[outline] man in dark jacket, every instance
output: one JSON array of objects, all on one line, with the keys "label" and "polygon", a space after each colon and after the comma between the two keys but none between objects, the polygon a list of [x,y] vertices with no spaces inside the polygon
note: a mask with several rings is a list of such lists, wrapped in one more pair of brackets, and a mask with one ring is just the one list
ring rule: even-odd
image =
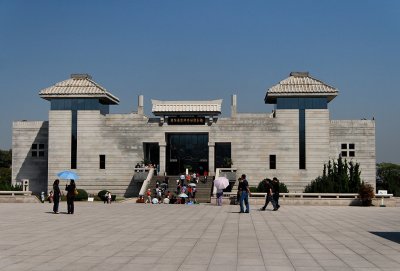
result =
[{"label": "man in dark jacket", "polygon": [[275,203],[275,207],[274,210],[278,210],[280,208],[279,201],[279,188],[280,186],[279,181],[275,176],[273,179],[272,185],[273,183],[273,199]]},{"label": "man in dark jacket", "polygon": [[[250,191],[248,182],[244,173],[241,177],[242,181],[239,184],[238,190],[241,191],[240,200],[240,213],[248,213],[250,212],[249,199]],[[246,212],[244,209],[244,203],[246,206]]]},{"label": "man in dark jacket", "polygon": [[76,187],[75,182],[72,178],[69,185],[66,185],[67,197],[67,204],[68,214],[74,214],[74,209],[75,191]]},{"label": "man in dark jacket", "polygon": [[274,209],[272,210],[276,211],[277,209],[276,203],[273,197],[272,198],[273,191],[272,180],[268,179],[265,180],[265,185],[267,192],[265,203],[263,207],[259,210],[265,211],[267,206],[268,206],[269,202],[271,202],[273,206]]}]

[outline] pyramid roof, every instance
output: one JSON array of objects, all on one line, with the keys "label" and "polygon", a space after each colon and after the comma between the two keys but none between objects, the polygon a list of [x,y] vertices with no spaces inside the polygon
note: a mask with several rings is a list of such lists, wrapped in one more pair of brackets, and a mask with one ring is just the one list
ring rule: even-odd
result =
[{"label": "pyramid roof", "polygon": [[72,74],[70,78],[66,80],[59,82],[54,85],[44,89],[39,92],[40,97],[44,99],[49,100],[56,98],[98,98],[106,104],[119,104],[119,99],[115,96],[108,92],[105,88],[101,86],[97,83],[93,81],[91,76],[87,74]]},{"label": "pyramid roof", "polygon": [[327,97],[328,102],[335,98],[338,94],[338,90],[335,88],[325,83],[310,76],[308,72],[292,72],[289,77],[281,81],[276,85],[268,89],[265,98],[265,103],[276,103],[276,98],[281,97]]}]

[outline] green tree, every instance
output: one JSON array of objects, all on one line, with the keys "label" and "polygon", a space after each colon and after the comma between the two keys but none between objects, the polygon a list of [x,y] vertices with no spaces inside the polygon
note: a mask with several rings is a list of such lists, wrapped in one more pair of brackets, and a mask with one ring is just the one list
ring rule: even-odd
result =
[{"label": "green tree", "polygon": [[12,151],[10,150],[6,151],[4,150],[0,150],[0,168],[9,168],[11,167],[12,159]]},{"label": "green tree", "polygon": [[336,160],[328,161],[328,164],[324,164],[322,176],[319,176],[308,185],[306,186],[305,191],[307,193],[357,193],[359,189],[361,183],[360,172],[358,163],[354,164],[352,161],[348,162],[340,157]]},{"label": "green tree", "polygon": [[377,164],[377,190],[387,190],[389,194],[390,193],[395,195],[393,196],[400,196],[400,165],[391,163],[379,163],[381,164]]},{"label": "green tree", "polygon": [[10,150],[6,151],[4,150],[0,150],[0,185],[2,185],[4,187],[10,186],[11,184],[11,171],[12,155],[12,151]]}]

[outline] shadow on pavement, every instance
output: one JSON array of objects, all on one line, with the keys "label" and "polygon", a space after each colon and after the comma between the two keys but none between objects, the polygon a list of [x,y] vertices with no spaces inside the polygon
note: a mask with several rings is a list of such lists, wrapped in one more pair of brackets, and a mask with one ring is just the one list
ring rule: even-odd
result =
[{"label": "shadow on pavement", "polygon": [[378,236],[386,239],[400,244],[400,232],[369,232],[371,233]]},{"label": "shadow on pavement", "polygon": [[[54,214],[55,213],[51,211],[48,211],[44,213],[50,214]],[[66,212],[59,212],[59,214],[69,214]]]}]

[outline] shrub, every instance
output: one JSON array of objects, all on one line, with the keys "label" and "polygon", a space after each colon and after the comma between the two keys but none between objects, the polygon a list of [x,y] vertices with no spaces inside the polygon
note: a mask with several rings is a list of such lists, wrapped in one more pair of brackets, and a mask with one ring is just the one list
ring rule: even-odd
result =
[{"label": "shrub", "polygon": [[318,177],[309,184],[305,188],[304,192],[309,193],[357,193],[358,190],[361,183],[359,165],[358,163],[348,162],[339,157],[337,161],[329,161],[328,164],[324,164],[323,175]]},{"label": "shrub", "polygon": [[359,198],[360,198],[362,202],[362,206],[372,206],[372,198],[375,198],[374,189],[370,184],[362,182],[359,188],[358,195],[359,193]]},{"label": "shrub", "polygon": [[[271,179],[266,178],[259,183],[257,187],[257,192],[266,193],[267,193],[266,181]],[[279,182],[279,192],[282,193],[287,193],[289,192],[286,185],[282,182]]]},{"label": "shrub", "polygon": [[78,201],[87,201],[88,197],[88,193],[83,189],[77,189],[78,191],[78,195],[75,196],[75,200]]},{"label": "shrub", "polygon": [[258,184],[256,192],[265,193],[267,193],[267,183],[265,182],[269,181],[269,179],[265,179],[263,180]]},{"label": "shrub", "polygon": [[279,185],[279,192],[282,193],[289,193],[289,191],[286,185],[282,182],[280,182]]},{"label": "shrub", "polygon": [[259,192],[257,190],[257,187],[255,187],[249,186],[249,189],[251,193]]},{"label": "shrub", "polygon": [[110,191],[107,190],[102,190],[98,192],[98,196],[101,200],[102,199],[104,198],[106,193]]},{"label": "shrub", "polygon": [[0,191],[22,191],[22,185],[15,185],[15,186],[7,182],[0,182]]}]

